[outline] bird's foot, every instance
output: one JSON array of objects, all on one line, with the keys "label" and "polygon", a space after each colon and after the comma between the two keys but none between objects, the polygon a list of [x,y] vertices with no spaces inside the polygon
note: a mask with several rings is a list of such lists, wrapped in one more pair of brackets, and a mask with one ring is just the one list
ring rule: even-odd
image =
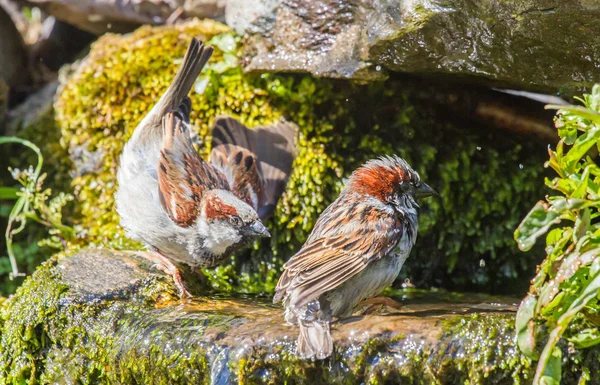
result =
[{"label": "bird's foot", "polygon": [[150,267],[159,270],[173,277],[174,283],[179,292],[180,298],[182,299],[187,298],[191,298],[192,296],[186,288],[183,282],[179,269],[168,259],[161,254],[156,252],[150,252],[149,259],[156,263]]},{"label": "bird's foot", "polygon": [[382,296],[378,296],[373,298],[362,301],[358,304],[359,306],[363,305],[370,305],[360,314],[364,315],[371,314],[379,307],[385,306],[397,310],[402,310],[403,304],[389,297]]}]

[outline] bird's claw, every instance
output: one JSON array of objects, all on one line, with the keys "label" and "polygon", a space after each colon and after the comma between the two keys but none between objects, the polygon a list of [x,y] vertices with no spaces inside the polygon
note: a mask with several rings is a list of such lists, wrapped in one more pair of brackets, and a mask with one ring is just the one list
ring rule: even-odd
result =
[{"label": "bird's claw", "polygon": [[162,271],[164,273],[173,277],[174,283],[179,293],[181,299],[190,298],[192,297],[191,293],[187,290],[183,282],[179,269],[171,262],[167,260],[161,255],[158,256],[161,257],[161,263],[156,263],[151,266],[150,269],[154,269]]},{"label": "bird's claw", "polygon": [[397,310],[402,310],[403,304],[389,297],[380,296],[365,300],[360,302],[359,305],[370,305],[360,315],[365,315],[372,314],[377,308],[381,306],[381,307],[385,306]]}]

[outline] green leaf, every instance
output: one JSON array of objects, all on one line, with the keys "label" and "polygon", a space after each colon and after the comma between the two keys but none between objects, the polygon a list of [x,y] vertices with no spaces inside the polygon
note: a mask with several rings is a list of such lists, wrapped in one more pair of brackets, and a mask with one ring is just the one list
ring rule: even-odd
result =
[{"label": "green leaf", "polygon": [[[562,376],[561,369],[562,353],[560,349],[555,346],[550,357],[546,366],[543,374],[539,382],[540,385],[560,385],[560,381]],[[536,384],[534,379],[534,385]]]},{"label": "green leaf", "polygon": [[558,306],[564,297],[565,296],[565,292],[560,292],[544,307],[542,311],[541,310],[542,315],[547,315],[557,306]]},{"label": "green leaf", "polygon": [[556,212],[552,211],[547,203],[539,201],[520,224],[515,232],[514,237],[517,242],[519,248],[523,251],[529,250],[535,243],[538,237],[546,233],[552,225],[560,222],[559,216]]},{"label": "green leaf", "polygon": [[578,181],[576,181],[569,179],[556,178],[548,183],[547,182],[547,186],[551,188],[559,191],[567,196],[571,196],[578,187]]},{"label": "green leaf", "polygon": [[572,145],[575,141],[577,137],[578,132],[576,128],[566,125],[557,129],[560,137],[564,139],[565,144],[570,145]]},{"label": "green leaf", "polygon": [[568,339],[570,342],[574,343],[576,348],[581,349],[588,348],[600,344],[600,331],[596,328],[589,328],[583,330],[574,336]]},{"label": "green leaf", "polygon": [[590,212],[589,207],[585,209],[581,210],[579,214],[576,218],[573,235],[573,241],[577,243],[587,232],[589,228],[590,224]]},{"label": "green leaf", "polygon": [[564,112],[568,112],[581,117],[589,120],[596,123],[600,123],[600,114],[592,110],[582,106],[578,106],[572,105],[568,106],[560,105],[546,105],[544,109],[552,109],[559,110],[559,113]]},{"label": "green leaf", "polygon": [[577,138],[573,146],[563,158],[561,162],[560,166],[570,174],[576,172],[576,165],[587,152],[597,143],[600,138],[600,128],[595,126]]},{"label": "green leaf", "polygon": [[[546,345],[542,351],[534,379],[533,384],[544,384],[542,383],[554,384],[553,382],[541,382],[545,379],[551,381],[556,378],[556,351],[560,352],[556,345],[564,332],[572,320],[580,310],[584,308],[589,301],[597,296],[600,290],[600,275],[597,275],[585,288],[581,294],[573,301],[566,312],[561,316],[557,322],[557,326],[551,331]],[[560,381],[560,370],[557,377]]]},{"label": "green leaf", "polygon": [[535,349],[536,344],[534,330],[534,310],[538,299],[533,294],[528,294],[521,303],[517,312],[515,325],[517,333],[517,344],[522,353],[529,358],[533,360],[538,360],[539,356]]},{"label": "green leaf", "polygon": [[600,271],[600,258],[597,257],[599,256],[596,256],[593,261],[590,267],[589,273],[590,275],[590,277],[595,277]]},{"label": "green leaf", "polygon": [[587,194],[587,189],[589,181],[591,166],[591,164],[584,169],[582,176],[578,182],[575,191],[569,196],[572,198],[585,198]]},{"label": "green leaf", "polygon": [[551,230],[548,234],[546,238],[546,244],[549,245],[553,245],[560,241],[563,237],[563,235],[564,229],[560,228],[556,228],[556,229]]},{"label": "green leaf", "polygon": [[17,194],[20,190],[16,188],[10,187],[0,187],[0,199],[11,200],[17,199],[18,198]]},{"label": "green leaf", "polygon": [[237,45],[236,39],[232,33],[226,34],[219,34],[214,36],[207,44],[215,46],[224,53],[231,53],[235,52]]}]

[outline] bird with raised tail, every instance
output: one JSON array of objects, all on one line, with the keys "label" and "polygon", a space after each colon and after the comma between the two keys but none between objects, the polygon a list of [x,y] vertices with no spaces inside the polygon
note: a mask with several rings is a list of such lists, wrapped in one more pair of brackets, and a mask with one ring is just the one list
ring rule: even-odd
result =
[{"label": "bird with raised tail", "polygon": [[150,259],[158,263],[154,265],[172,276],[182,297],[190,295],[183,283],[176,264],[185,264],[195,267],[213,267],[219,265],[236,250],[258,237],[271,236],[262,222],[272,214],[279,199],[284,192],[296,152],[297,127],[284,121],[270,126],[249,129],[231,117],[217,117],[212,128],[212,147],[210,163],[202,159],[193,147],[189,117],[191,102],[187,96],[196,79],[214,51],[194,38],[171,85],[137,127],[123,150],[117,175],[119,188],[115,195],[117,210],[128,236],[145,244]]},{"label": "bird with raised tail", "polygon": [[285,318],[288,323],[300,326],[296,353],[299,358],[310,359],[324,359],[332,355],[333,347],[330,326],[333,317],[348,317],[359,302],[376,296],[396,279],[416,240],[418,225],[418,205],[416,199],[436,194],[433,189],[421,181],[419,175],[401,158],[388,156],[369,161],[352,173],[340,195],[321,215],[303,247],[284,266],[284,271],[277,285],[274,303],[282,300],[285,307]]}]

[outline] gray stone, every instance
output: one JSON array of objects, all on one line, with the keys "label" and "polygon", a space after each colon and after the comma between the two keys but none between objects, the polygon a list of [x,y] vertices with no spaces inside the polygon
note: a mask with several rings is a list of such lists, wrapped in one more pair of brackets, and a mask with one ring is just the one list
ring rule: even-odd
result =
[{"label": "gray stone", "polygon": [[120,33],[129,32],[144,24],[158,25],[172,22],[183,17],[218,18],[224,14],[224,0],[134,0],[126,1],[104,0],[26,0],[30,5],[39,7],[47,13],[82,30],[98,35],[108,32],[115,32]]},{"label": "gray stone", "polygon": [[[182,384],[194,383],[227,384],[270,384],[293,383],[331,384],[381,383],[442,384],[466,383],[483,384],[527,383],[532,377],[534,365],[519,352],[515,344],[514,315],[517,301],[505,298],[443,292],[399,291],[389,293],[405,304],[399,312],[383,308],[364,316],[360,308],[353,317],[338,320],[331,326],[336,349],[332,358],[324,361],[302,361],[294,357],[297,327],[285,324],[280,306],[271,304],[270,297],[218,295],[207,295],[189,270],[183,269],[185,283],[194,294],[204,293],[190,300],[180,301],[170,278],[157,271],[149,271],[151,264],[138,252],[120,252],[103,249],[88,249],[58,261],[53,259],[41,266],[1,308],[0,337],[0,383],[15,383],[24,378],[41,383]],[[598,380],[597,350],[577,351],[565,349],[566,364],[563,370],[576,376],[565,377],[565,384],[575,383],[583,361],[590,363],[591,383]]]},{"label": "gray stone", "polygon": [[142,253],[130,252],[123,252],[116,254],[110,250],[102,249],[90,249],[85,252],[63,260],[58,266],[64,280],[70,287],[70,295],[74,296],[95,297],[101,297],[108,294],[134,290],[135,285],[148,276],[148,269],[151,263],[143,258]]},{"label": "gray stone", "polygon": [[[276,6],[264,0],[229,0],[226,12],[227,22],[238,31],[246,34],[247,71],[294,71],[309,72],[317,76],[348,78],[362,80],[385,77],[387,71],[428,75],[451,75],[461,81],[492,86],[574,95],[600,79],[600,5],[596,2],[567,2],[543,0],[517,1],[417,0],[413,1],[393,0],[384,1],[298,0],[276,1]],[[245,20],[255,20],[248,26]]]},{"label": "gray stone", "polygon": [[56,92],[59,85],[58,81],[54,81],[47,84],[37,91],[29,96],[26,100],[8,113],[7,135],[12,135],[19,136],[22,130],[35,124],[48,115],[53,113],[53,103]]}]

